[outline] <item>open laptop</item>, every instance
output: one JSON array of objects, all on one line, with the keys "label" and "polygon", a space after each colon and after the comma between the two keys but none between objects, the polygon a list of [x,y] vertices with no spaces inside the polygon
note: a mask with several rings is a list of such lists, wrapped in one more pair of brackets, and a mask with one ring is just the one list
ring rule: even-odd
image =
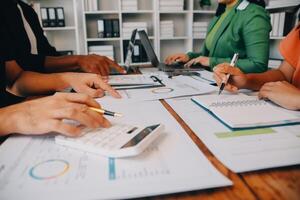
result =
[{"label": "open laptop", "polygon": [[186,71],[198,71],[203,70],[203,66],[199,65],[194,65],[188,68],[186,67],[184,67],[184,63],[177,63],[177,62],[171,65],[167,65],[163,63],[159,62],[159,61],[152,46],[147,34],[144,30],[140,30],[142,31],[138,31],[138,33],[140,37],[141,42],[145,50],[147,55],[153,66],[154,67],[158,67],[160,71],[161,70],[165,72],[174,72],[178,73]]}]

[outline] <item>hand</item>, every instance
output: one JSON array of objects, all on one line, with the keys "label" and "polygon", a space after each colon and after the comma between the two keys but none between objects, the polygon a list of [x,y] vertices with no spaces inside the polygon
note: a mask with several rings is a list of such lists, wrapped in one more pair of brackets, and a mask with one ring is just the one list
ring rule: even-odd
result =
[{"label": "hand", "polygon": [[227,81],[226,79],[227,79],[226,75],[229,74],[231,75],[230,78],[227,83],[225,87],[226,90],[230,92],[237,92],[239,88],[240,89],[245,87],[247,83],[247,77],[239,68],[230,66],[231,65],[227,63],[223,63],[214,67],[214,74],[213,76],[215,80],[219,87],[222,83],[222,81]]},{"label": "hand", "polygon": [[281,106],[287,109],[294,110],[299,110],[300,108],[300,90],[291,84],[285,81],[280,82],[280,81],[276,82],[271,82],[264,84],[262,88],[260,90],[258,95],[260,99],[268,99]]},{"label": "hand", "polygon": [[[79,136],[84,126],[91,128],[106,127],[110,127],[110,122],[98,113],[88,108],[93,107],[100,108],[100,106],[97,102],[87,95],[72,93],[56,93],[55,95],[39,99],[33,100],[3,108],[0,115],[2,125],[0,133],[16,133],[36,135],[52,132],[57,132],[69,136]],[[82,125],[77,125],[64,122],[63,119],[75,120]]]},{"label": "hand", "polygon": [[176,54],[168,56],[165,61],[165,64],[170,65],[171,65],[175,62],[180,62],[185,63],[189,61],[189,59],[188,55],[181,53],[180,54]]},{"label": "hand", "polygon": [[104,92],[104,91],[108,91],[113,97],[117,98],[121,98],[120,94],[109,85],[108,85],[107,81],[103,80],[101,76],[96,74],[86,73],[63,73],[61,74],[63,82],[67,83],[66,85],[73,88],[76,92],[81,93],[87,94],[92,97],[96,98],[97,97],[103,97],[105,93]]},{"label": "hand", "polygon": [[110,69],[114,69],[120,73],[126,74],[126,71],[120,66],[115,62],[104,56],[97,55],[93,54],[89,55],[83,56],[79,56],[78,60],[78,64],[84,72],[93,73],[99,74],[103,76],[108,76],[110,73]]},{"label": "hand", "polygon": [[209,67],[208,66],[210,65],[209,60],[209,58],[208,57],[200,56],[191,60],[187,63],[186,62],[185,67],[189,68],[190,67],[193,65],[199,64],[205,66]]}]

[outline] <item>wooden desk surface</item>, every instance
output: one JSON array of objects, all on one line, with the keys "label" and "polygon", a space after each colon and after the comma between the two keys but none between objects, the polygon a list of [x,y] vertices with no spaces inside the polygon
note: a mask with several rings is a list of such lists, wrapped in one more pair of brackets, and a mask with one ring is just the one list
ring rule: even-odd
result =
[{"label": "wooden desk surface", "polygon": [[161,102],[183,128],[190,137],[212,163],[221,173],[233,181],[234,185],[230,187],[220,188],[174,194],[151,197],[145,199],[175,199],[192,200],[196,199],[227,200],[241,199],[246,200],[256,199],[293,200],[300,200],[300,165],[280,168],[270,169],[246,173],[235,173],[226,168],[222,163],[218,161],[210,151],[206,147],[203,143],[188,126],[172,108],[162,99]]}]

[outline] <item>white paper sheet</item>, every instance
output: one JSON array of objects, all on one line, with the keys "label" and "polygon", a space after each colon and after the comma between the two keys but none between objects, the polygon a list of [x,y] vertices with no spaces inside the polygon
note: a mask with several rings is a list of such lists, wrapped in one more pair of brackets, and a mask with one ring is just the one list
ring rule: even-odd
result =
[{"label": "white paper sheet", "polygon": [[[209,84],[214,83],[215,83],[215,81],[213,77],[213,72],[212,72],[205,70],[200,70],[196,72],[200,75],[196,76],[189,76],[192,78],[198,81]],[[149,75],[165,76],[166,77],[168,76],[165,72],[157,70],[159,69],[157,68],[140,68],[140,72],[141,70],[142,74]]]},{"label": "white paper sheet", "polygon": [[109,81],[108,83],[112,85],[117,84],[154,84],[153,78],[152,80],[150,77],[152,75],[147,75],[138,74],[134,75],[117,75],[111,76],[109,77]]},{"label": "white paper sheet", "polygon": [[143,101],[163,99],[172,98],[176,97],[187,96],[210,93],[216,91],[217,88],[208,84],[198,81],[186,76],[177,76],[170,79],[166,77],[160,76],[159,77],[165,85],[165,87],[151,88],[146,89],[128,90],[123,90],[119,91],[119,92],[123,98],[124,99],[129,99],[135,101]]},{"label": "white paper sheet", "polygon": [[253,132],[248,135],[238,136],[237,132],[230,137],[221,137],[217,133],[225,132],[225,136],[230,136],[227,132],[231,131],[206,111],[194,103],[188,98],[182,98],[180,99],[171,99],[167,101],[172,107],[206,145],[215,156],[225,165],[234,172],[244,172],[268,168],[300,164],[300,126],[286,126],[269,129],[263,129],[267,133],[260,134],[256,134]]},{"label": "white paper sheet", "polygon": [[160,123],[164,124],[165,130],[162,137],[158,138],[146,151],[137,157],[122,159],[110,159],[57,145],[53,142],[53,136],[44,137],[12,137],[0,146],[0,199],[97,199],[120,199],[155,195],[231,185],[230,181],[216,170],[178,124],[163,107],[158,101],[129,104],[123,101],[112,103],[105,97],[101,102],[102,106],[107,109],[124,113],[124,118],[113,119],[112,123],[124,122],[145,125]]}]

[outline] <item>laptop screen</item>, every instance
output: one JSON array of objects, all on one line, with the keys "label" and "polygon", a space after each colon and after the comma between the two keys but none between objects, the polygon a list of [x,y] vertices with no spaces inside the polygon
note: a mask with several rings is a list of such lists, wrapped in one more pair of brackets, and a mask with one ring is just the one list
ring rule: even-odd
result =
[{"label": "laptop screen", "polygon": [[149,59],[150,60],[153,67],[158,67],[159,63],[159,61],[157,57],[150,41],[147,34],[144,30],[140,30],[142,31],[138,31],[138,33],[140,37],[141,42],[144,48]]}]

